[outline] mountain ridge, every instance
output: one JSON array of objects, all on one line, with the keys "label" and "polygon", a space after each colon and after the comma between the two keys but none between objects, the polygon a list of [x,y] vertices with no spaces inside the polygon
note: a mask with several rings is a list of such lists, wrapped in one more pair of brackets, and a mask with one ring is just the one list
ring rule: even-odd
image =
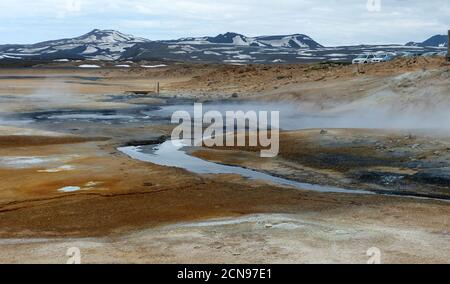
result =
[{"label": "mountain ridge", "polygon": [[442,47],[429,47],[397,45],[369,45],[334,47],[325,47],[315,41],[310,37],[303,34],[281,35],[271,35],[250,37],[234,32],[229,32],[215,36],[181,38],[173,40],[163,40],[155,41],[122,33],[118,31],[96,29],[77,37],[53,40],[32,44],[0,45],[0,60],[103,60],[107,61],[124,60],[136,61],[141,60],[169,60],[195,62],[215,62],[231,64],[265,63],[285,63],[334,62],[350,62],[352,58],[361,53],[372,52],[389,52],[407,56],[417,54],[440,54],[444,52]]},{"label": "mountain ridge", "polygon": [[435,35],[422,42],[409,42],[405,45],[409,46],[413,46],[430,47],[448,47],[448,35]]},{"label": "mountain ridge", "polygon": [[243,46],[277,47],[296,48],[319,48],[323,46],[315,41],[309,36],[302,34],[280,35],[268,35],[252,37],[245,36],[245,35],[233,32],[228,32],[223,34],[220,34],[214,37],[197,37],[183,38],[176,40],[172,40],[167,42],[189,43],[194,44],[231,44]]}]

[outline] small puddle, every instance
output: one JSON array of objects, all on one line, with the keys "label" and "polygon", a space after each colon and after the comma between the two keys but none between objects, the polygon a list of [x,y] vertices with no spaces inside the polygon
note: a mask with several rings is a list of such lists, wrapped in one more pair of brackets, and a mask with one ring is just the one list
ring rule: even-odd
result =
[{"label": "small puddle", "polygon": [[68,186],[58,189],[59,192],[65,192],[65,193],[69,192],[73,192],[81,190],[81,187],[75,186]]},{"label": "small puddle", "polygon": [[121,147],[117,149],[132,158],[138,160],[148,162],[163,166],[181,168],[197,174],[237,174],[249,179],[266,181],[278,185],[292,187],[299,189],[327,193],[341,193],[364,194],[375,194],[375,193],[361,190],[345,189],[334,187],[303,183],[274,176],[264,173],[236,166],[229,166],[206,161],[188,154],[183,150],[186,145],[182,140],[170,140],[158,145]]},{"label": "small puddle", "polygon": [[0,157],[0,167],[11,168],[22,169],[29,168],[38,167],[45,164],[54,163],[60,161],[61,158],[55,157],[41,157],[27,156],[21,157],[15,156],[13,157]]},{"label": "small puddle", "polygon": [[125,115],[119,115],[105,114],[97,113],[87,114],[80,113],[76,114],[69,114],[51,115],[45,118],[49,119],[70,120],[115,120],[124,119],[130,120],[134,118],[133,116]]},{"label": "small puddle", "polygon": [[67,186],[59,189],[56,191],[63,193],[69,193],[79,191],[84,191],[96,189],[97,186],[103,184],[103,182],[92,181],[90,181],[83,185],[83,187],[77,186]]},{"label": "small puddle", "polygon": [[170,116],[166,117],[162,117],[154,115],[148,115],[153,113],[160,108],[159,107],[147,106],[149,107],[144,107],[124,109],[116,109],[70,110],[63,110],[43,111],[6,115],[10,119],[29,120],[36,123],[58,123],[79,122],[98,123],[113,124],[138,123],[147,123],[154,124],[163,121],[165,122],[170,121]]}]

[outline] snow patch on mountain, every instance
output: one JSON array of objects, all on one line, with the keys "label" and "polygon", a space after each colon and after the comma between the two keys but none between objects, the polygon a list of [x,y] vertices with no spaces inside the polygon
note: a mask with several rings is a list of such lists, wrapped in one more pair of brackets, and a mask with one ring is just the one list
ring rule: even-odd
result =
[{"label": "snow patch on mountain", "polygon": [[94,30],[79,37],[49,41],[28,45],[0,45],[0,61],[29,59],[54,61],[64,59],[60,62],[85,60],[96,61],[102,60],[109,61],[113,60],[134,61],[145,60],[149,61],[160,60],[220,62],[232,64],[265,63],[292,63],[334,61],[350,62],[357,54],[371,52],[391,52],[399,56],[445,56],[446,50],[444,46],[448,45],[446,36],[435,36],[422,43],[411,43],[407,46],[403,45],[367,45],[332,47],[324,47],[306,35],[300,34],[250,37],[236,33],[225,33],[214,37],[184,38],[177,40],[153,41],[125,34],[112,30]]},{"label": "snow patch on mountain", "polygon": [[[147,39],[136,37],[112,30],[102,30],[96,29],[86,34],[78,37],[48,41],[30,45],[18,45],[7,50],[8,55],[13,53],[24,58],[31,58],[48,59],[50,60],[63,58],[78,59],[85,59],[114,60],[118,59],[125,50],[133,46],[137,43],[150,42]],[[6,53],[0,54],[5,57]]]},{"label": "snow patch on mountain", "polygon": [[423,42],[410,42],[405,45],[407,46],[426,47],[438,47],[442,48],[444,47],[448,47],[448,36],[446,35],[436,35],[434,36],[433,36]]},{"label": "snow patch on mountain", "polygon": [[82,68],[100,68],[100,67],[99,65],[89,64],[84,64],[80,65],[77,67]]},{"label": "snow patch on mountain", "polygon": [[221,34],[215,37],[187,38],[183,38],[176,41],[179,44],[195,44],[199,45],[210,44],[226,44],[238,46],[269,47],[301,48],[320,48],[322,46],[309,37],[305,35],[300,34],[276,36],[270,36],[248,37],[241,34],[227,32],[229,33]]}]

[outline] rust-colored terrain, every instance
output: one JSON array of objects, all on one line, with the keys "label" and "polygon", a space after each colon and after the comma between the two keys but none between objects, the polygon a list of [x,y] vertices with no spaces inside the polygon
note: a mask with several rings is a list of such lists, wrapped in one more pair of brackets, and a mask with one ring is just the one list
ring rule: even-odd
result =
[{"label": "rust-colored terrain", "polygon": [[[84,70],[54,65],[20,69],[0,69],[0,263],[64,263],[67,247],[81,247],[83,262],[106,263],[253,263],[366,263],[366,250],[376,246],[382,251],[384,263],[449,263],[450,221],[449,189],[450,147],[447,131],[432,129],[309,129],[281,132],[280,155],[273,159],[262,159],[255,148],[213,148],[190,149],[189,153],[206,160],[244,167],[307,183],[368,190],[375,194],[367,195],[305,191],[260,181],[249,180],[237,175],[199,175],[187,171],[133,160],[116,149],[122,145],[155,143],[170,134],[173,127],[167,121],[118,123],[69,120],[56,123],[41,118],[49,111],[126,111],[138,107],[153,107],[181,102],[225,100],[231,102],[285,103],[302,106],[306,112],[337,115],[363,109],[389,106],[388,111],[432,111],[447,104],[450,87],[448,67],[442,58],[412,58],[361,67],[334,64],[247,66],[173,64],[152,70],[139,68]],[[161,85],[161,94],[153,93],[157,82]],[[137,95],[132,91],[143,91],[149,94]],[[80,190],[63,192],[73,187]]]}]

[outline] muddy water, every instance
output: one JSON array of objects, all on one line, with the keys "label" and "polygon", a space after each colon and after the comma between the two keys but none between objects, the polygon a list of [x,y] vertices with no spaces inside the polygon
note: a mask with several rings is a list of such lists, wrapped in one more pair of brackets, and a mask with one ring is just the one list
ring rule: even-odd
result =
[{"label": "muddy water", "polygon": [[[119,148],[120,151],[134,159],[148,162],[164,166],[181,168],[194,173],[201,174],[236,174],[249,179],[265,181],[277,185],[292,187],[299,189],[321,192],[360,194],[378,194],[401,197],[442,200],[447,201],[449,200],[436,197],[417,195],[413,193],[411,195],[399,192],[391,191],[384,192],[379,190],[370,191],[366,190],[341,188],[322,185],[310,184],[273,176],[267,173],[234,166],[218,164],[200,159],[189,155],[185,150],[185,144],[179,140],[174,141],[167,141],[157,146],[149,146],[127,147]],[[227,111],[260,111],[269,111],[280,110],[280,128],[287,130],[295,130],[311,128],[335,128],[342,127],[354,129],[355,125],[345,123],[345,121],[335,117],[323,115],[316,115],[305,112],[298,105],[274,104],[269,105],[265,104],[245,103],[212,103],[208,104],[203,104],[203,113],[211,110],[221,112],[224,116]],[[193,104],[189,105],[182,105],[162,106],[160,109],[149,112],[142,112],[150,117],[155,116],[170,117],[173,112],[181,110],[189,112],[193,118]],[[370,129],[370,124],[366,126]]]},{"label": "muddy water", "polygon": [[150,122],[155,119],[145,114],[145,113],[154,111],[158,109],[157,107],[148,107],[146,108],[140,108],[109,110],[61,110],[22,114],[22,116],[27,116],[37,122],[61,122],[74,121],[94,123],[109,123],[113,122],[120,123],[141,122],[145,123]]},{"label": "muddy water", "polygon": [[303,183],[273,176],[265,173],[234,166],[223,165],[207,161],[201,159],[187,154],[184,150],[186,144],[181,140],[170,140],[156,146],[148,146],[126,147],[119,148],[118,150],[132,158],[138,160],[152,163],[164,166],[182,168],[191,172],[199,174],[237,174],[249,179],[260,180],[283,186],[294,187],[300,189],[320,192],[335,193],[371,194],[371,192],[358,190],[349,190],[340,188]]},{"label": "muddy water", "polygon": [[[182,168],[198,174],[236,174],[250,179],[267,181],[274,184],[322,192],[374,194],[374,192],[317,185],[299,182],[278,177],[265,173],[238,167],[216,164],[188,155],[184,150],[184,145],[179,141],[168,141],[158,146],[127,147],[118,149],[132,158],[165,166]],[[168,124],[173,113],[180,110],[189,112],[193,115],[193,104],[187,104],[182,101],[177,104],[160,106],[138,106],[133,108],[104,110],[58,110],[20,114],[20,119],[30,119],[39,126],[54,129],[56,124],[61,124],[63,128],[73,129],[71,127],[83,125],[96,127],[101,124],[143,125],[150,124]],[[333,128],[337,127],[354,128],[352,124],[344,125],[337,117],[322,115],[315,115],[307,112],[298,105],[278,103],[267,104],[243,102],[237,103],[224,102],[203,104],[203,112],[214,110],[224,114],[228,111],[280,111],[280,129],[295,130],[309,128]]]},{"label": "muddy water", "polygon": [[[224,117],[227,111],[241,111],[245,112],[252,111],[279,111],[280,117],[280,128],[284,130],[290,130],[326,128],[371,128],[390,129],[397,128],[420,129],[430,127],[416,122],[406,125],[402,123],[405,120],[398,117],[389,117],[386,121],[379,119],[386,114],[373,110],[366,110],[359,112],[355,112],[349,111],[337,113],[325,112],[312,112],[311,108],[300,104],[286,103],[229,102],[203,103],[203,113],[210,111],[219,111]],[[175,98],[170,100],[169,105],[150,106],[146,105],[142,105],[132,108],[108,110],[61,110],[26,113],[9,117],[2,116],[11,120],[17,119],[30,120],[37,122],[60,123],[71,121],[110,124],[143,123],[170,123],[170,119],[173,113],[177,111],[187,111],[193,118],[193,103],[180,99]]]},{"label": "muddy water", "polygon": [[426,200],[438,200],[444,202],[450,202],[450,199],[430,197],[415,195],[406,195],[393,192],[387,192],[352,189],[348,189],[323,185],[304,183],[282,178],[265,173],[236,166],[232,166],[214,163],[190,155],[185,151],[187,147],[183,140],[169,140],[161,144],[157,145],[133,146],[117,148],[118,150],[133,159],[163,166],[181,168],[197,174],[234,174],[242,176],[249,179],[263,181],[282,186],[295,188],[301,190],[312,191],[324,193],[343,193],[347,194],[380,195],[402,198],[408,198]]}]

